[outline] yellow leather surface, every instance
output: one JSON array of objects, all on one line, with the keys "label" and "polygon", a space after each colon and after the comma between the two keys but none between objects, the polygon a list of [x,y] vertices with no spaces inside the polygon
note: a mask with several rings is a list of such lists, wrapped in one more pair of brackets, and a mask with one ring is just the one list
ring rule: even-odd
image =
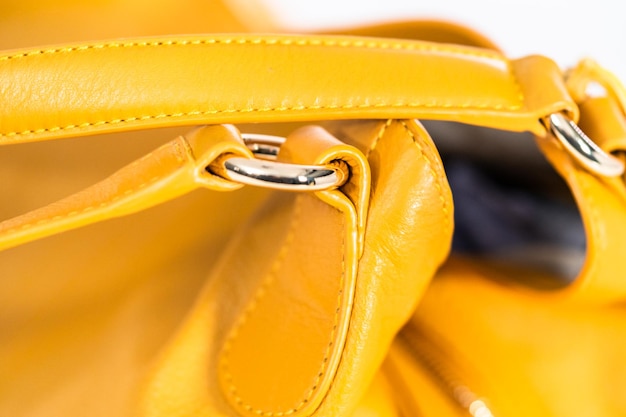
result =
[{"label": "yellow leather surface", "polygon": [[[467,259],[453,259],[448,261],[430,287],[413,319],[418,327],[421,322],[436,330],[442,340],[459,352],[458,356],[449,355],[446,365],[455,368],[454,360],[474,369],[474,375],[487,382],[478,392],[492,407],[493,415],[519,416],[538,415],[555,417],[577,415],[622,416],[626,411],[626,403],[622,388],[626,385],[623,357],[626,341],[623,337],[625,318],[623,304],[601,306],[576,303],[545,297],[538,297],[536,293],[509,284],[515,279],[540,279],[541,272],[510,268]],[[471,379],[457,382],[473,387]]]},{"label": "yellow leather surface", "polygon": [[[91,40],[124,38],[142,36],[161,36],[185,33],[246,32],[253,20],[245,19],[225,1],[211,0],[161,0],[155,1],[137,0],[126,1],[114,0],[95,0],[87,2],[79,0],[4,0],[0,17],[0,49],[31,47],[54,43],[81,42]],[[259,7],[248,6],[254,9],[258,19],[267,21],[267,17]]]},{"label": "yellow leather surface", "polygon": [[[399,411],[395,414],[390,414],[389,417],[402,416],[426,416],[459,417],[467,415],[466,410],[461,409],[455,402],[451,395],[431,371],[423,362],[422,358],[410,349],[401,339],[397,338],[391,348],[388,356],[381,370],[387,377],[394,388],[394,398]],[[403,333],[408,330],[404,329]]]},{"label": "yellow leather surface", "polygon": [[363,398],[352,417],[394,417],[399,416],[399,411],[395,399],[397,392],[397,388],[392,385],[392,383],[383,372],[379,372],[371,384],[369,389]]},{"label": "yellow leather surface", "polygon": [[252,159],[252,154],[239,139],[239,133],[232,127],[213,126],[201,128],[162,146],[97,184],[71,196],[42,208],[15,218],[0,223],[0,250],[5,249],[53,234],[112,218],[135,213],[179,197],[200,187],[204,187],[218,191],[229,191],[241,188],[240,184],[230,182],[208,173],[205,168],[221,155],[230,154]]},{"label": "yellow leather surface", "polygon": [[587,247],[586,262],[578,278],[562,291],[558,291],[556,295],[603,302],[621,300],[626,293],[626,286],[623,277],[626,272],[624,264],[620,260],[626,244],[626,235],[622,233],[613,233],[612,231],[626,230],[626,190],[622,178],[599,178],[588,173],[563,154],[563,150],[553,142],[541,141],[540,145],[546,155],[552,162],[571,188],[578,205],[586,230]]},{"label": "yellow leather surface", "polygon": [[[321,129],[312,127],[294,132],[285,145],[286,159],[301,164],[322,164],[332,161],[344,161],[351,169],[350,181],[344,188],[353,189],[353,201],[342,191],[334,190],[315,193],[334,210],[312,207],[311,197],[297,196],[290,230],[276,260],[248,308],[243,312],[225,342],[220,357],[220,377],[223,390],[233,405],[244,415],[287,413],[295,415],[311,415],[325,397],[337,371],[346,340],[354,296],[359,246],[363,239],[365,220],[357,217],[366,213],[369,197],[369,168],[363,155],[353,151]],[[254,346],[254,360],[250,359],[250,346]],[[316,253],[314,257],[305,254]]]},{"label": "yellow leather surface", "polygon": [[6,82],[0,112],[0,142],[8,143],[165,126],[227,123],[367,118],[408,118],[445,119],[517,131],[528,130],[542,135],[545,131],[538,120],[553,112],[565,111],[577,120],[577,110],[567,93],[559,70],[552,61],[538,56],[511,62],[495,51],[458,46],[413,41],[364,39],[346,37],[217,35],[153,39],[142,39],[63,46],[7,52],[0,56],[0,75]]},{"label": "yellow leather surface", "polygon": [[[558,296],[590,301],[609,302],[622,300],[626,294],[626,284],[623,278],[626,273],[626,267],[621,259],[626,243],[626,234],[617,231],[626,230],[626,184],[623,177],[611,178],[602,178],[588,173],[563,152],[562,148],[553,140],[545,138],[538,138],[538,144],[548,159],[567,183],[577,203],[585,227],[587,243],[586,262],[577,279],[563,291],[559,292]],[[590,98],[580,95],[581,126],[596,143],[608,152],[618,152],[623,151],[626,138],[626,118],[618,101],[622,87],[602,78],[596,78],[598,82],[607,85],[607,93],[606,97]],[[573,90],[584,90],[571,82],[567,85]],[[575,69],[571,75],[576,80],[579,69]],[[598,72],[599,77],[605,76],[604,72]],[[576,91],[572,93],[577,96]]]},{"label": "yellow leather surface", "polygon": [[[344,141],[356,145],[366,153],[372,170],[372,191],[362,257],[357,256],[356,212],[350,215],[307,195],[276,197],[240,234],[219,267],[182,329],[157,363],[144,388],[143,413],[148,416],[217,415],[241,415],[343,415],[354,411],[374,376],[396,331],[408,318],[428,280],[447,252],[451,231],[450,197],[437,154],[424,130],[413,122],[370,122],[334,126],[335,134]],[[327,135],[315,128],[294,133],[288,140],[303,141],[294,148],[311,158],[306,149],[321,149],[315,142],[332,143]],[[429,240],[428,249],[417,256],[411,253],[415,240]],[[410,218],[399,213],[417,209],[420,214]],[[406,182],[407,188],[391,188],[390,183]],[[419,278],[409,277],[408,271],[416,271]],[[247,267],[252,262],[258,267],[252,271]],[[400,158],[406,163],[394,164]],[[266,243],[270,235],[273,245]],[[334,200],[323,198],[332,205]]]},{"label": "yellow leather surface", "polygon": [[[198,191],[133,216],[118,218],[3,251],[0,255],[0,269],[2,292],[0,366],[3,374],[13,376],[0,382],[0,415],[134,415],[137,389],[148,367],[187,313],[217,256],[238,222],[249,214],[266,194],[252,188],[226,195]],[[136,132],[57,142],[2,147],[2,178],[12,178],[18,171],[23,182],[2,182],[3,195],[15,195],[11,205],[2,205],[3,218],[11,217],[63,197],[89,185],[167,139],[181,133],[171,129],[164,133]],[[361,379],[361,373],[374,375],[376,364],[361,360],[359,343],[352,338],[348,347],[353,353],[341,378],[352,382],[346,392],[353,391],[348,405],[343,402],[344,392],[335,392],[333,401],[327,401],[327,408],[355,408],[359,393],[368,389],[367,377]],[[67,206],[56,208],[67,213],[92,205],[89,201],[110,202],[130,189],[125,182],[133,183],[149,172],[130,170],[109,181],[111,196],[101,195],[102,187],[91,188],[85,200],[77,198]],[[11,46],[83,39],[80,28],[67,24],[62,32],[38,23],[41,29],[15,39]],[[405,283],[389,289],[390,298],[398,291],[411,302],[398,311],[374,297],[375,312],[394,313],[396,329],[405,320],[420,291],[405,292]],[[375,337],[382,331],[387,344],[396,331],[378,318],[373,327],[375,334],[356,334],[372,343],[367,355],[382,358],[386,346]],[[442,259],[449,234],[425,256],[424,277],[415,290],[422,288],[434,269],[435,259]],[[84,24],[94,31],[86,37],[127,35],[123,26],[96,26],[94,21]],[[446,187],[437,157],[427,153],[420,161],[433,161],[428,173],[437,171],[438,199],[449,196],[442,191]],[[381,283],[358,285],[361,302],[358,306],[361,316],[369,315],[370,291]],[[163,198],[157,193],[131,194],[138,198],[138,204],[148,206]],[[63,21],[62,13],[71,21],[76,4],[58,5],[57,23]],[[34,11],[34,21],[42,22],[48,18],[45,3]],[[83,5],[82,13],[89,7],[104,21],[101,4]],[[100,215],[107,218],[115,214],[114,206],[104,205]],[[348,185],[343,191],[354,203],[357,191]],[[168,402],[151,404],[159,410],[168,410]],[[433,217],[449,218],[450,212],[444,210]],[[362,220],[367,204],[361,204],[358,218]],[[167,173],[168,167],[148,165],[147,169],[160,168]],[[377,209],[387,215],[394,206]],[[366,128],[371,141],[379,137]],[[44,209],[43,217],[58,215]],[[13,118],[3,113],[3,124]],[[16,3],[23,12],[29,5]],[[363,219],[356,229],[366,227]],[[384,192],[382,198],[392,201]],[[431,233],[425,239],[439,236]]]},{"label": "yellow leather surface", "polygon": [[[133,216],[118,218],[0,252],[0,375],[0,415],[21,416],[98,416],[125,415],[135,405],[135,389],[145,370],[188,310],[213,263],[241,219],[247,218],[266,195],[263,191],[251,188],[231,193],[217,193],[200,190]],[[0,18],[0,43],[3,49],[41,45],[51,42],[74,42],[95,39],[180,33],[245,30],[226,8],[216,1],[188,2],[123,2],[111,1],[79,2],[4,1]],[[184,128],[110,135],[20,146],[0,147],[0,191],[3,196],[0,217],[6,219],[43,206],[94,184],[116,170],[190,129]]]},{"label": "yellow leather surface", "polygon": [[620,80],[612,73],[591,59],[584,59],[575,67],[567,72],[567,77],[566,81],[568,89],[573,98],[579,103],[585,102],[589,97],[589,88],[596,84],[603,88],[606,94],[620,106],[622,113],[626,113],[626,88]]},{"label": "yellow leather surface", "polygon": [[623,112],[618,104],[614,100],[609,97],[600,97],[590,98],[581,103],[580,102],[581,114],[579,125],[588,136],[594,139],[596,143],[608,152],[616,154],[622,153],[626,151],[626,121]]},{"label": "yellow leather surface", "polygon": [[[538,139],[542,150],[572,188],[585,223],[588,239],[588,260],[576,283],[555,294],[537,292],[516,283],[543,277],[541,273],[453,258],[442,270],[413,319],[392,345],[396,333],[413,313],[431,278],[448,254],[452,231],[452,200],[437,151],[423,127],[413,120],[342,121],[350,119],[440,119],[545,135],[539,119],[551,113],[565,111],[583,127],[605,150],[624,152],[624,90],[611,75],[590,64],[580,65],[566,80],[553,62],[540,56],[508,61],[490,41],[472,31],[441,23],[393,25],[350,33],[456,42],[482,48],[417,41],[313,35],[195,35],[149,38],[180,33],[246,32],[246,28],[227,8],[213,2],[130,2],[124,13],[115,1],[9,2],[0,21],[1,46],[0,69],[4,97],[0,110],[0,177],[21,180],[0,182],[1,194],[17,196],[0,208],[3,218],[10,218],[81,190],[195,124],[268,122],[257,130],[286,130],[279,122],[339,120],[322,129],[310,126],[291,134],[280,158],[303,163],[342,163],[351,170],[350,181],[339,190],[307,194],[269,194],[249,187],[229,193],[193,189],[200,185],[217,191],[238,187],[209,176],[203,168],[224,151],[250,156],[227,128],[209,127],[210,135],[174,141],[93,187],[57,204],[0,224],[5,249],[0,255],[0,375],[0,415],[22,416],[325,416],[392,417],[424,415],[479,415],[482,398],[500,415],[624,415],[622,315],[623,271],[625,200],[624,179],[599,179],[582,170],[551,140]],[[607,97],[588,98],[586,88],[597,81],[607,90]],[[169,127],[162,139],[143,129]],[[70,137],[82,138],[44,143],[24,143]]]},{"label": "yellow leather surface", "polygon": [[0,255],[0,368],[9,378],[0,378],[0,415],[45,416],[91,415],[95,416],[134,415],[128,411],[135,405],[135,389],[155,357],[179,326],[206,280],[208,274],[240,220],[249,217],[266,194],[256,189],[246,189],[227,194],[201,190],[136,215],[114,219],[3,251]]},{"label": "yellow leather surface", "polygon": [[[397,401],[406,415],[427,415],[450,416],[465,415],[480,406],[483,413],[512,416],[541,415],[549,416],[588,415],[620,416],[624,414],[626,407],[621,390],[625,385],[622,355],[625,345],[621,335],[624,318],[623,303],[624,291],[621,255],[626,244],[622,239],[626,206],[623,178],[598,178],[588,173],[570,159],[554,141],[538,137],[540,148],[568,184],[578,204],[587,234],[587,261],[577,280],[569,286],[555,292],[536,290],[522,284],[555,279],[542,271],[454,256],[446,262],[429,288],[415,315],[393,344],[388,361],[393,365],[383,369],[401,390],[410,390],[397,396]],[[582,129],[607,151],[622,152],[625,135],[624,116],[617,95],[609,90],[607,96],[595,97],[574,94],[580,102]],[[583,79],[587,84],[595,79]]]}]

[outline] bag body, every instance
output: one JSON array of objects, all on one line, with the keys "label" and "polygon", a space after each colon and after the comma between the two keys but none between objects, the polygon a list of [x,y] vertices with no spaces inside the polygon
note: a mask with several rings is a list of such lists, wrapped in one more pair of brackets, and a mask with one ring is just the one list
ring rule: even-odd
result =
[{"label": "bag body", "polygon": [[[0,379],[0,415],[29,416],[260,416],[569,415],[575,412],[622,415],[621,307],[626,210],[623,172],[626,94],[616,78],[589,60],[565,74],[545,56],[508,60],[490,41],[468,29],[430,21],[348,30],[340,34],[251,34],[222,4],[209,4],[190,19],[188,34],[201,30],[210,34],[163,36],[185,27],[119,25],[115,40],[78,42],[81,33],[58,33],[61,45],[7,50],[0,58],[0,77],[4,84],[0,126],[2,194],[13,196],[1,207],[0,235],[0,373],[11,377]],[[605,89],[600,98],[587,95],[590,84]],[[108,35],[109,27],[92,25],[90,33]],[[218,34],[200,16],[211,16]],[[104,1],[95,10],[116,10]]]}]

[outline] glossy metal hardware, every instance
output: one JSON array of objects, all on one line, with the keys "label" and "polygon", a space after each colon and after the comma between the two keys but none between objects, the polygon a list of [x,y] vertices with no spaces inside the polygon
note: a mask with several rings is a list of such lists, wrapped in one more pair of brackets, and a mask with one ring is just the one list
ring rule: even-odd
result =
[{"label": "glossy metal hardware", "polygon": [[275,160],[285,139],[281,137],[255,134],[242,134],[242,138],[246,146],[260,159],[250,159],[239,157],[224,158],[222,162],[224,170],[220,170],[220,174],[229,179],[243,184],[290,191],[318,191],[336,188],[342,185],[347,179],[347,174],[338,166],[330,165],[305,165],[282,163]]},{"label": "glossy metal hardware", "polygon": [[276,160],[281,147],[285,141],[285,138],[277,136],[260,134],[242,133],[241,137],[248,148],[259,158],[271,160]]},{"label": "glossy metal hardware", "polygon": [[560,113],[554,113],[544,119],[544,124],[549,131],[579,163],[592,173],[607,177],[617,177],[624,173],[624,163],[617,158],[605,152],[600,148],[571,120],[566,116]]}]

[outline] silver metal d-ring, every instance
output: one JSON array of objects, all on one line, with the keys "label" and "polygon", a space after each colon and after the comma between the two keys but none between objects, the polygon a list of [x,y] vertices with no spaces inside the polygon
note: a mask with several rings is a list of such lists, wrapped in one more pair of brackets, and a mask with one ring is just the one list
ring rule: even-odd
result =
[{"label": "silver metal d-ring", "polygon": [[224,160],[225,175],[230,179],[237,182],[249,185],[261,186],[275,189],[299,191],[317,191],[335,188],[343,184],[346,178],[341,169],[329,165],[324,166],[289,164],[271,161],[234,157]]},{"label": "silver metal d-ring", "polygon": [[582,165],[591,172],[606,177],[616,177],[622,175],[625,169],[623,162],[617,158],[605,152],[594,143],[575,123],[562,113],[555,113],[548,116],[544,121],[551,134],[555,136],[568,152],[571,155]]},{"label": "silver metal d-ring", "polygon": [[259,158],[271,160],[276,160],[281,147],[284,143],[286,139],[284,137],[262,134],[242,133],[241,138],[246,146]]},{"label": "silver metal d-ring", "polygon": [[249,134],[242,134],[242,138],[246,146],[260,159],[250,159],[239,157],[222,158],[223,169],[220,174],[233,181],[244,184],[290,191],[318,191],[336,188],[342,185],[347,179],[347,175],[339,166],[329,165],[305,165],[284,163],[274,161],[285,139],[281,137],[267,135]]}]

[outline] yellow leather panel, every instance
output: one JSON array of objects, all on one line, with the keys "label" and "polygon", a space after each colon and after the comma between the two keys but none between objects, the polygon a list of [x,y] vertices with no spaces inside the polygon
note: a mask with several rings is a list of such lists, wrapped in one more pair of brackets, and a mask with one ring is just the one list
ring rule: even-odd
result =
[{"label": "yellow leather panel", "polygon": [[[267,414],[340,415],[353,412],[376,372],[396,331],[408,318],[428,280],[447,252],[451,233],[451,215],[450,196],[439,159],[426,133],[414,122],[363,122],[337,125],[331,128],[342,139],[367,152],[372,172],[372,194],[362,257],[356,257],[356,223],[343,225],[339,211],[310,196],[274,196],[269,206],[256,216],[234,242],[181,331],[158,362],[144,390],[143,413],[148,416],[203,415],[235,415],[232,407],[243,415]],[[330,143],[328,136],[317,129],[306,129],[295,133],[288,141],[302,139],[312,149],[320,149],[312,142],[318,136],[322,143]],[[414,254],[414,243],[429,241],[428,250]],[[317,253],[313,265],[298,253]],[[406,182],[407,188],[389,187],[389,183]],[[245,266],[252,262],[258,267],[252,271]],[[357,280],[347,284],[353,272]],[[417,210],[415,216],[400,214]],[[389,162],[404,159],[400,166]]]},{"label": "yellow leather panel", "polygon": [[223,35],[185,37],[166,39],[143,39],[53,47],[33,50],[6,52],[0,57],[0,77],[5,81],[4,98],[0,108],[0,143],[10,143],[163,126],[247,122],[371,118],[425,118],[446,119],[519,131],[529,130],[541,134],[545,131],[537,119],[555,111],[565,111],[577,117],[577,110],[566,93],[559,71],[551,61],[539,57],[511,62],[496,52],[467,47],[413,41],[311,36],[271,36]]},{"label": "yellow leather panel", "polygon": [[387,377],[394,388],[396,402],[400,411],[399,416],[412,416],[427,417],[431,416],[444,417],[464,417],[468,414],[446,393],[447,387],[441,385],[442,381],[438,380],[428,368],[424,366],[423,359],[414,352],[403,342],[401,338],[397,338],[391,347],[388,356],[381,370]]},{"label": "yellow leather panel", "polygon": [[587,245],[586,262],[578,278],[562,291],[558,291],[558,296],[581,298],[591,301],[613,301],[622,299],[626,293],[626,284],[623,279],[626,272],[626,265],[620,260],[626,243],[626,234],[610,232],[618,230],[626,230],[626,190],[622,178],[599,178],[590,174],[582,169],[553,142],[544,140],[539,142],[543,151],[563,177],[570,187],[578,205],[586,229]]},{"label": "yellow leather panel", "polygon": [[290,141],[281,147],[280,160],[284,158],[305,164],[310,163],[310,155],[320,155],[317,164],[335,164],[342,163],[347,167],[349,174],[349,180],[340,187],[340,193],[330,190],[322,191],[316,193],[318,197],[332,206],[345,207],[344,210],[352,210],[347,203],[351,203],[351,207],[355,209],[357,238],[358,257],[362,255],[369,204],[369,195],[371,174],[369,164],[365,162],[362,153],[353,146],[343,144],[323,128],[318,126],[309,126],[295,131],[290,137]]},{"label": "yellow leather panel", "polygon": [[[342,354],[351,308],[355,276],[352,265],[356,262],[355,245],[345,241],[355,233],[352,221],[341,218],[349,216],[310,197],[301,196],[296,199],[289,232],[283,243],[276,259],[247,307],[238,313],[238,317],[225,343],[220,359],[220,374],[224,393],[241,415],[311,415],[320,404],[332,381]],[[315,257],[302,255],[311,251],[319,255]]]},{"label": "yellow leather panel", "polygon": [[400,415],[395,399],[397,392],[396,388],[383,372],[379,372],[371,384],[368,391],[359,405],[352,417],[399,417]]},{"label": "yellow leather panel", "polygon": [[[68,213],[104,203],[98,215],[87,219],[72,218],[72,226],[145,209],[142,213],[116,218],[9,249],[0,253],[0,321],[0,370],[11,377],[0,380],[0,415],[57,416],[79,415],[102,416],[137,415],[134,407],[147,370],[189,312],[200,288],[217,285],[205,277],[234,228],[252,212],[266,194],[250,188],[226,194],[202,190],[165,202],[190,185],[192,161],[180,162],[175,155],[185,155],[166,146],[133,168],[122,172],[52,211],[44,209],[36,221],[57,216],[56,209]],[[337,339],[346,338],[343,350],[337,342],[334,377],[329,365],[325,376],[329,391],[316,415],[346,415],[356,408],[396,331],[407,318],[438,263],[444,258],[450,238],[451,201],[438,156],[428,136],[415,123],[372,123],[355,127],[366,137],[364,148],[378,172],[374,212],[379,219],[366,225],[367,197],[358,191],[369,187],[367,167],[350,164],[351,181],[340,190],[357,209],[355,230],[344,238],[365,263],[351,261],[353,275],[360,275],[352,294],[345,294],[343,314],[355,324],[336,329]],[[137,129],[145,127],[195,124],[205,116],[182,122],[127,122],[129,108],[143,115],[190,111],[244,86],[228,87],[217,68],[213,76],[200,70],[191,77],[187,64],[170,60],[165,71],[155,67],[152,75],[137,67],[137,79],[122,80],[121,72],[136,66],[121,55],[107,65],[109,49],[88,68],[73,57],[89,55],[97,49],[60,53],[31,56],[44,65],[60,65],[46,76],[28,63],[24,72],[11,61],[1,78],[18,76],[3,85],[21,89],[20,101],[9,114],[1,111],[0,130],[15,123],[32,132],[40,129],[39,120],[49,121],[52,131],[27,138],[33,140]],[[231,31],[239,25],[224,9],[210,2],[164,2],[157,7],[138,0],[120,14],[117,2],[100,0],[89,4],[68,0],[60,2],[10,2],[0,18],[0,44],[12,48],[51,42],[81,42],[88,39],[216,30]],[[15,147],[7,146],[1,150],[3,178],[12,178],[19,171],[22,185],[1,184],[12,204],[0,208],[7,218],[81,189],[151,148],[149,131],[90,139]],[[146,410],[174,416],[180,409],[168,414],[175,401],[187,400],[193,415],[212,412],[201,389],[217,381],[218,368],[201,369],[196,346],[216,354],[223,347],[218,340],[196,339],[169,365],[176,384],[186,372],[199,378],[186,381],[199,391],[186,391],[176,386],[164,396],[149,392],[157,398]],[[215,326],[223,342],[230,323],[221,323],[222,317],[241,314],[228,302],[252,291],[235,285],[220,293],[222,310],[212,309],[210,317],[193,317],[201,326]],[[289,215],[290,202],[277,200],[276,211],[258,214],[256,219],[273,218],[257,237],[262,247],[264,239],[281,240],[286,230],[280,217]],[[379,375],[369,392],[374,394],[359,410],[389,414],[394,408],[385,376]],[[135,185],[157,174],[169,178],[169,173],[176,176],[164,189],[134,193]],[[326,203],[338,205],[338,192],[306,196],[315,214],[330,210]],[[333,315],[329,293],[338,301],[339,285],[329,274],[319,288],[335,287],[319,295],[328,317]],[[486,100],[500,103],[511,99],[508,70],[490,68],[505,87]],[[167,85],[154,76],[173,69],[172,78],[188,82],[185,92],[171,84],[170,96],[151,93]],[[346,88],[340,108],[328,110],[339,118],[352,118],[362,113],[350,109],[355,95]],[[309,98],[330,91],[350,78],[345,76],[324,86],[307,81]],[[418,219],[388,230],[388,220],[402,216],[395,212],[414,210]],[[402,234],[433,245],[428,251],[414,255]],[[242,258],[234,270],[267,259],[261,249]],[[233,412],[215,383],[213,405],[231,416]],[[49,102],[31,102],[33,114],[24,116],[23,98],[32,99],[32,93],[48,96]],[[110,119],[110,125],[68,128],[77,115],[87,123]],[[407,172],[388,163],[403,154],[412,165]],[[415,189],[398,195],[390,191],[390,184],[403,182]],[[338,149],[330,153],[319,152],[322,162],[334,162]],[[196,89],[198,100],[187,110],[188,93]],[[420,279],[406,279],[412,267],[417,266]],[[327,261],[337,267],[338,250],[329,254]],[[325,226],[336,241],[337,222]],[[289,47],[285,51],[279,64],[289,66]],[[319,320],[329,341],[329,320]],[[365,231],[381,240],[366,244]],[[325,118],[302,111],[297,118]],[[290,96],[270,100],[297,100],[298,90]],[[320,224],[308,224],[306,229],[318,233]],[[281,278],[284,285],[290,284],[297,275]],[[346,313],[353,296],[355,314]],[[313,357],[321,352],[306,349],[304,354]],[[360,104],[377,99],[375,91]],[[329,47],[342,55],[347,47]],[[390,280],[385,273],[389,265],[394,274]],[[383,47],[382,55],[392,54],[392,48]],[[127,193],[136,201],[116,198]],[[55,232],[71,225],[58,223]],[[115,204],[122,199],[127,205],[122,209]],[[77,78],[89,74],[95,76],[90,80]],[[46,82],[56,87],[46,93]],[[194,161],[196,169],[207,161]],[[176,177],[181,164],[185,173]],[[202,154],[196,146],[193,157]],[[471,55],[469,61],[484,59]],[[285,379],[284,386],[297,380]],[[281,120],[273,115],[265,120]]]},{"label": "yellow leather panel", "polygon": [[[180,324],[231,234],[256,208],[267,194],[259,188],[247,187],[242,190],[226,193],[202,189],[133,215],[117,218],[53,236],[0,252],[0,372],[12,378],[0,378],[0,415],[45,416],[91,415],[104,417],[129,415],[135,403],[135,390],[147,367]],[[149,152],[166,140],[187,132],[168,129],[164,131],[125,133],[94,138],[46,142],[0,149],[4,182],[0,180],[5,203],[0,208],[5,217],[48,203],[96,182],[114,170]],[[23,182],[15,183],[16,173]]]},{"label": "yellow leather panel", "polygon": [[229,193],[200,190],[135,215],[118,218],[60,234],[0,252],[0,371],[11,378],[0,378],[0,415],[61,417],[89,415],[98,417],[133,416],[136,389],[155,357],[177,329],[193,303],[223,248],[241,221],[249,217],[266,195],[261,189],[247,188]]},{"label": "yellow leather panel", "polygon": [[608,306],[588,305],[546,297],[538,297],[536,293],[508,285],[512,280],[541,278],[541,272],[524,269],[514,269],[473,260],[456,258],[449,261],[433,282],[420,305],[414,320],[428,323],[453,347],[462,354],[466,365],[472,367],[487,384],[481,393],[492,407],[493,415],[520,416],[537,415],[557,417],[575,415],[622,416],[626,411],[626,402],[622,392],[626,382],[622,358],[626,345],[624,338],[625,311],[622,304]]},{"label": "yellow leather panel", "polygon": [[577,103],[583,103],[588,97],[588,88],[593,86],[594,83],[599,84],[612,99],[620,106],[622,112],[626,115],[626,88],[620,80],[612,73],[606,69],[602,68],[599,64],[590,59],[585,59],[567,73],[567,77],[566,82],[568,90]]},{"label": "yellow leather panel", "polygon": [[[448,250],[452,228],[452,209],[449,188],[444,178],[441,163],[431,140],[420,125],[412,121],[390,121],[386,123],[376,122],[364,122],[357,124],[338,124],[330,129],[342,140],[357,145],[367,153],[372,172],[372,191],[364,251],[360,262],[352,324],[340,370],[344,368],[350,371],[338,374],[335,382],[338,388],[330,392],[326,407],[320,409],[319,415],[346,415],[353,403],[346,400],[365,394],[366,388],[362,383],[373,377],[396,330],[395,323],[404,323],[410,315],[427,284],[428,277],[432,275]],[[422,247],[424,251],[416,251],[415,247]],[[368,317],[377,317],[369,322]],[[407,184],[400,187],[390,185]],[[405,213],[415,213],[411,217]]]},{"label": "yellow leather panel", "polygon": [[[621,261],[626,243],[626,234],[615,231],[626,230],[626,184],[623,177],[605,178],[593,175],[582,168],[570,157],[554,139],[544,138],[537,138],[538,143],[544,154],[567,183],[577,203],[586,230],[587,254],[585,264],[576,281],[562,291],[557,292],[556,296],[596,302],[611,302],[623,299],[626,294],[626,283],[623,278],[626,274],[626,265]],[[623,151],[626,137],[625,117],[613,93],[603,98],[591,98],[581,97],[581,126],[597,144],[607,151]],[[614,85],[614,89],[623,88]],[[555,295],[548,293],[548,297]]]},{"label": "yellow leather panel", "polygon": [[[293,162],[306,165],[342,161],[353,168],[355,175],[350,175],[350,186],[354,191],[356,204],[366,204],[364,209],[358,208],[342,191],[336,190],[316,193],[329,207],[310,197],[303,196],[296,198],[292,223],[290,229],[276,260],[248,308],[242,313],[225,343],[220,359],[220,375],[224,391],[235,407],[240,409],[243,415],[276,414],[310,415],[320,404],[331,384],[342,356],[351,313],[359,254],[358,242],[363,242],[363,225],[367,219],[357,219],[357,213],[366,213],[369,194],[369,170],[363,155],[356,150],[341,152],[348,147],[320,129],[315,127],[294,132],[285,145],[286,158]],[[250,360],[250,346],[254,346],[254,360]],[[272,323],[273,332],[268,331],[268,323]]]}]

